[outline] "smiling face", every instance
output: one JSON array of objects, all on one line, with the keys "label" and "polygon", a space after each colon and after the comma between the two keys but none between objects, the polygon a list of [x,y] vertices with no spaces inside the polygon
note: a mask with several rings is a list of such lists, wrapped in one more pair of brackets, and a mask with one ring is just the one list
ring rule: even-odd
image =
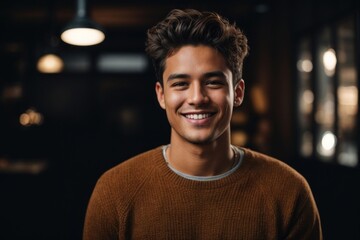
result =
[{"label": "smiling face", "polygon": [[161,107],[166,110],[167,117],[171,127],[171,142],[178,141],[184,141],[196,144],[204,144],[211,143],[219,139],[230,139],[230,122],[234,105],[239,106],[242,101],[244,93],[244,83],[242,79],[234,88],[232,73],[226,64],[224,57],[214,48],[202,45],[194,46],[190,45],[186,45],[177,50],[174,54],[167,58],[163,75],[163,86],[158,82],[156,85],[156,91],[158,100]]}]

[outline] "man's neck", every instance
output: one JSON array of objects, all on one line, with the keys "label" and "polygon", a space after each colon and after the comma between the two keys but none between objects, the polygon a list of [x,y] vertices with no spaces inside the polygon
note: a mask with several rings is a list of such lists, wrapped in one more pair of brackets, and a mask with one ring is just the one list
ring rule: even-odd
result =
[{"label": "man's neck", "polygon": [[171,166],[179,171],[180,171],[189,175],[198,176],[211,176],[218,175],[227,171],[230,169],[234,162],[234,154],[231,148],[230,144],[230,140],[224,139],[220,139],[214,142],[206,144],[197,144],[191,143],[184,141],[177,141],[172,138],[170,145],[166,152],[167,158]]}]

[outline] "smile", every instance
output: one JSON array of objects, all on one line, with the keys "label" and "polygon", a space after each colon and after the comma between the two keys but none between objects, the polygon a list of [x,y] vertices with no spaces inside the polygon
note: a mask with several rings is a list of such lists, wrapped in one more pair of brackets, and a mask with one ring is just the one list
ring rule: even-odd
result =
[{"label": "smile", "polygon": [[208,113],[206,114],[185,114],[184,116],[189,119],[199,120],[203,119],[208,118],[212,115]]}]

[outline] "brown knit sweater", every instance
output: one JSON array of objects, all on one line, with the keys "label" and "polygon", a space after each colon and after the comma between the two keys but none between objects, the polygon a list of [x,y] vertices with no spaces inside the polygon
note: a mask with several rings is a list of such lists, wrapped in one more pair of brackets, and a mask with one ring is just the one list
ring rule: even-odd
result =
[{"label": "brown knit sweater", "polygon": [[279,239],[322,239],[319,214],[311,191],[306,181],[301,175],[284,163],[248,149],[243,149],[245,153],[241,167],[231,175],[219,180],[211,181],[197,181],[186,179],[174,173],[166,164],[160,146],[124,162],[106,172],[98,181],[89,203],[86,215],[83,236],[83,240],[134,239],[242,239],[248,240]]}]

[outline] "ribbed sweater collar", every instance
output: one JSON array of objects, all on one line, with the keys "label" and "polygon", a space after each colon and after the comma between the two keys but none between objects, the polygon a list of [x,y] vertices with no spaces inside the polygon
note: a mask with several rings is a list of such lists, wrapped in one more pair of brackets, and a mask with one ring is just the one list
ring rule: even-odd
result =
[{"label": "ribbed sweater collar", "polygon": [[242,164],[235,172],[228,176],[224,178],[218,180],[210,181],[200,181],[190,180],[182,177],[172,171],[167,165],[163,156],[162,151],[162,147],[157,147],[153,153],[153,157],[155,170],[154,174],[159,176],[166,181],[166,184],[172,184],[172,185],[184,188],[203,190],[214,189],[219,188],[239,182],[239,179],[243,179],[240,181],[246,183],[248,176],[249,170],[251,169],[251,165],[248,160],[250,154],[249,149],[241,148],[244,152],[244,156]]}]

